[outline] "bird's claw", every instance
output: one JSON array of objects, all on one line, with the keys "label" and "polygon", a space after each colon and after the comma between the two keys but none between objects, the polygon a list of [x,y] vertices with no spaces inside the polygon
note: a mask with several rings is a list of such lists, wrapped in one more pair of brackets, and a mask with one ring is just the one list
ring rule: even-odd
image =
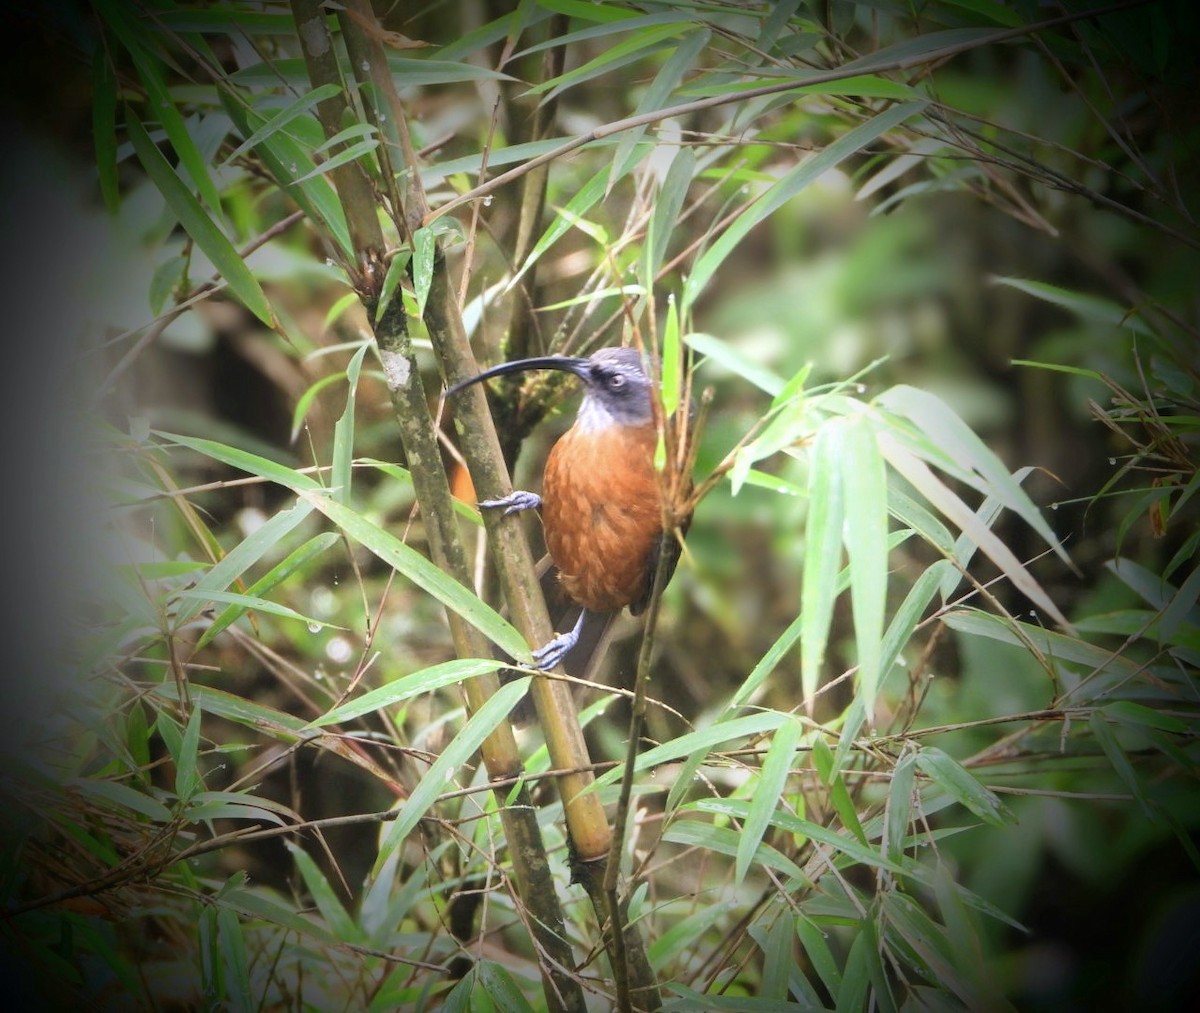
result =
[{"label": "bird's claw", "polygon": [[521,490],[516,490],[506,496],[498,499],[479,501],[479,506],[487,508],[504,508],[503,516],[530,509],[539,509],[543,501],[537,493]]},{"label": "bird's claw", "polygon": [[546,644],[531,653],[538,671],[549,671],[557,666],[577,643],[578,636],[572,633],[566,633],[558,635]]}]

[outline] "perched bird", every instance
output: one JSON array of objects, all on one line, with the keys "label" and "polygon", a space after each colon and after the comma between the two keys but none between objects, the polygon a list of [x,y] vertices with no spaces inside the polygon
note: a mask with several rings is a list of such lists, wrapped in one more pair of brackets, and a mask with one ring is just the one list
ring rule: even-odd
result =
[{"label": "perched bird", "polygon": [[584,397],[572,427],[554,444],[545,467],[541,495],[519,490],[501,499],[481,502],[483,508],[503,508],[506,513],[535,508],[541,511],[547,547],[563,592],[580,610],[572,628],[532,653],[539,668],[547,670],[558,665],[579,642],[589,618],[604,617],[603,626],[625,606],[636,616],[648,605],[660,553],[668,553],[668,579],[678,560],[680,546],[674,532],[664,532],[661,484],[654,463],[657,435],[652,406],[653,385],[637,349],[616,347],[601,349],[589,357],[550,356],[518,360],[496,366],[447,389],[447,396],[490,377],[536,369],[555,369],[572,373],[584,383]]}]

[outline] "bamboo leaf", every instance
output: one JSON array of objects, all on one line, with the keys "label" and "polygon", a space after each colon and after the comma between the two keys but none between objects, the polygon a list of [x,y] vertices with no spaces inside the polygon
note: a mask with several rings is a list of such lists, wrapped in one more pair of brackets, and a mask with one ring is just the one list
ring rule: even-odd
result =
[{"label": "bamboo leaf", "polygon": [[904,856],[904,846],[912,816],[916,758],[914,753],[909,752],[904,754],[894,768],[890,787],[885,815],[883,850],[888,859],[899,864]]},{"label": "bamboo leaf", "polygon": [[281,510],[249,534],[205,573],[189,593],[195,604],[178,609],[175,619],[176,626],[182,626],[198,613],[206,600],[215,600],[208,597],[212,592],[223,592],[251,566],[301,523],[313,511],[310,504],[300,501],[285,510]]},{"label": "bamboo leaf", "polygon": [[842,458],[842,480],[845,509],[844,541],[849,560],[851,599],[858,667],[858,682],[868,721],[872,719],[876,694],[881,676],[881,651],[887,584],[887,490],[886,471],[877,444],[874,430],[865,415],[851,420],[846,427]]},{"label": "bamboo leaf", "polygon": [[308,853],[285,837],[284,842],[303,879],[306,887],[326,923],[337,938],[347,943],[363,943],[365,939],[362,930],[341,902],[325,876]]},{"label": "bamboo leaf", "polygon": [[268,327],[276,326],[272,310],[257,280],[237,251],[204,210],[154,144],[140,122],[127,111],[126,122],[128,132],[139,160],[183,227],[214,265],[236,295]]},{"label": "bamboo leaf", "polygon": [[896,105],[844,134],[820,152],[805,160],[788,172],[766,191],[761,198],[745,210],[697,261],[684,287],[683,307],[685,314],[707,285],[712,276],[732,251],[753,228],[827,171],[857,152],[888,131],[921,112],[927,104],[924,100]]},{"label": "bamboo leaf", "polygon": [[[655,76],[653,81],[643,94],[632,114],[635,116],[664,107],[673,92],[710,40],[711,32],[705,28],[687,33]],[[612,163],[612,172],[606,190],[606,197],[618,180],[617,167],[623,164],[637,143],[642,139],[648,127],[643,126],[622,132]]]},{"label": "bamboo leaf", "polygon": [[306,727],[315,728],[342,723],[375,711],[394,706],[413,697],[431,692],[449,685],[453,685],[473,677],[497,671],[505,663],[492,659],[459,659],[430,667],[403,677],[349,700],[310,722]]},{"label": "bamboo leaf", "polygon": [[778,805],[791,769],[801,733],[800,724],[794,720],[788,720],[775,731],[753,795],[750,811],[739,838],[735,864],[735,881],[739,886],[743,881],[770,821],[771,814]]},{"label": "bamboo leaf", "polygon": [[156,822],[165,824],[170,822],[172,817],[170,810],[153,796],[122,783],[91,777],[72,778],[69,782],[71,790],[109,806],[116,805],[140,814]]},{"label": "bamboo leaf", "polygon": [[335,424],[332,449],[331,488],[332,495],[337,502],[347,506],[351,503],[352,483],[352,467],[357,387],[363,360],[370,345],[364,342],[352,358],[346,370],[347,384],[347,397],[344,411]]},{"label": "bamboo leaf", "polygon": [[192,709],[182,737],[173,755],[175,761],[176,773],[174,789],[177,797],[184,802],[203,787],[203,781],[198,769],[199,742],[203,708],[200,700],[196,699],[193,703]]},{"label": "bamboo leaf", "polygon": [[801,597],[802,618],[801,659],[802,695],[809,713],[820,678],[836,591],[836,580],[841,560],[843,516],[843,488],[841,463],[845,427],[840,420],[831,420],[818,431],[809,466],[809,511],[806,525],[805,552]]},{"label": "bamboo leaf", "polygon": [[1105,298],[1077,292],[1043,282],[1011,277],[994,277],[993,283],[1012,288],[1069,311],[1086,322],[1127,329],[1138,335],[1153,336],[1153,332],[1134,311]]},{"label": "bamboo leaf", "polygon": [[959,763],[943,751],[935,747],[925,747],[918,754],[915,761],[918,768],[969,810],[988,824],[999,827],[1014,819],[1013,815],[994,793],[984,786]]},{"label": "bamboo leaf", "polygon": [[812,759],[822,779],[830,788],[830,798],[844,828],[852,833],[865,846],[868,840],[860,821],[852,799],[847,788],[840,769],[835,762],[835,756],[819,731],[812,739]]},{"label": "bamboo leaf", "polygon": [[890,464],[922,494],[930,503],[974,541],[1020,591],[1051,617],[1061,628],[1071,631],[1071,625],[1055,604],[1007,546],[989,529],[981,523],[975,513],[947,486],[939,480],[928,466],[905,447],[889,433],[880,433],[878,437],[880,449]]},{"label": "bamboo leaf", "polygon": [[269,118],[259,128],[255,130],[222,161],[221,168],[227,166],[250,149],[256,147],[280,131],[298,117],[305,114],[319,103],[340,93],[341,89],[335,84],[324,84],[314,89]]},{"label": "bamboo leaf", "polygon": [[433,226],[418,229],[413,235],[412,276],[417,305],[417,316],[422,317],[432,284],[436,246],[436,233]]},{"label": "bamboo leaf", "polygon": [[404,840],[433,804],[462,766],[470,760],[484,740],[509,713],[526,691],[532,679],[527,676],[503,685],[467,722],[463,728],[450,742],[426,772],[402,807],[397,818],[388,830],[375,864],[376,874],[382,864]]},{"label": "bamboo leaf", "polygon": [[985,481],[987,493],[1020,516],[1051,546],[1064,562],[1071,566],[1068,555],[1042,515],[1021,487],[1020,483],[974,432],[944,401],[932,394],[907,385],[898,385],[885,392],[877,400],[878,404],[912,421],[933,442],[963,469],[979,475]]},{"label": "bamboo leaf", "polygon": [[695,171],[696,159],[693,150],[687,146],[680,146],[675,155],[660,187],[648,227],[644,251],[643,283],[648,290],[652,289],[659,270],[662,264]]},{"label": "bamboo leaf", "polygon": [[324,175],[339,167],[358,160],[362,158],[379,147],[379,139],[370,139],[356,143],[345,148],[316,165],[312,170],[291,180],[291,184],[299,186],[318,176]]},{"label": "bamboo leaf", "polygon": [[236,605],[244,612],[250,610],[303,622],[313,631],[320,628],[344,629],[336,624],[324,622],[300,613],[292,608],[270,600],[246,594],[224,591],[192,589],[176,591],[178,597],[198,602],[202,607],[204,603],[217,602]]},{"label": "bamboo leaf", "polygon": [[119,208],[120,198],[117,165],[116,110],[117,96],[115,75],[107,53],[102,46],[98,45],[92,55],[92,122],[94,151],[101,194],[105,207],[109,213],[115,215]]},{"label": "bamboo leaf", "polygon": [[748,358],[724,341],[711,335],[700,333],[690,333],[685,338],[685,343],[697,353],[710,359],[774,397],[784,389],[785,381],[773,372]]}]

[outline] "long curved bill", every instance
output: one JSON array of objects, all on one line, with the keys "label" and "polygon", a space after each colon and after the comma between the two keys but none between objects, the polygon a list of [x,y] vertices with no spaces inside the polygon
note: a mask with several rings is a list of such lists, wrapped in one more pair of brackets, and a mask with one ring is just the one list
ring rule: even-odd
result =
[{"label": "long curved bill", "polygon": [[445,393],[447,397],[471,385],[497,376],[537,369],[552,369],[569,372],[584,378],[590,362],[588,358],[560,356],[545,356],[517,360],[495,366],[449,387]]}]

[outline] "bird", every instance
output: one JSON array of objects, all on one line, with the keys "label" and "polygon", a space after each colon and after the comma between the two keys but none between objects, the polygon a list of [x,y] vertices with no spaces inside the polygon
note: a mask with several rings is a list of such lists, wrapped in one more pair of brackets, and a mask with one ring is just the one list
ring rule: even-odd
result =
[{"label": "bird", "polygon": [[608,347],[586,357],[542,356],[503,363],[448,387],[447,396],[491,377],[546,368],[568,372],[583,381],[583,398],[572,426],[553,446],[544,469],[541,495],[521,489],[499,499],[480,501],[481,508],[503,509],[505,515],[531,509],[540,509],[547,547],[561,590],[580,612],[572,627],[532,653],[538,670],[550,670],[562,662],[578,645],[590,620],[601,620],[597,641],[610,620],[626,606],[637,617],[649,604],[660,555],[666,553],[667,580],[676,568],[681,547],[675,532],[663,530],[662,486],[654,461],[658,438],[652,403],[655,388],[639,350],[631,347]]}]

